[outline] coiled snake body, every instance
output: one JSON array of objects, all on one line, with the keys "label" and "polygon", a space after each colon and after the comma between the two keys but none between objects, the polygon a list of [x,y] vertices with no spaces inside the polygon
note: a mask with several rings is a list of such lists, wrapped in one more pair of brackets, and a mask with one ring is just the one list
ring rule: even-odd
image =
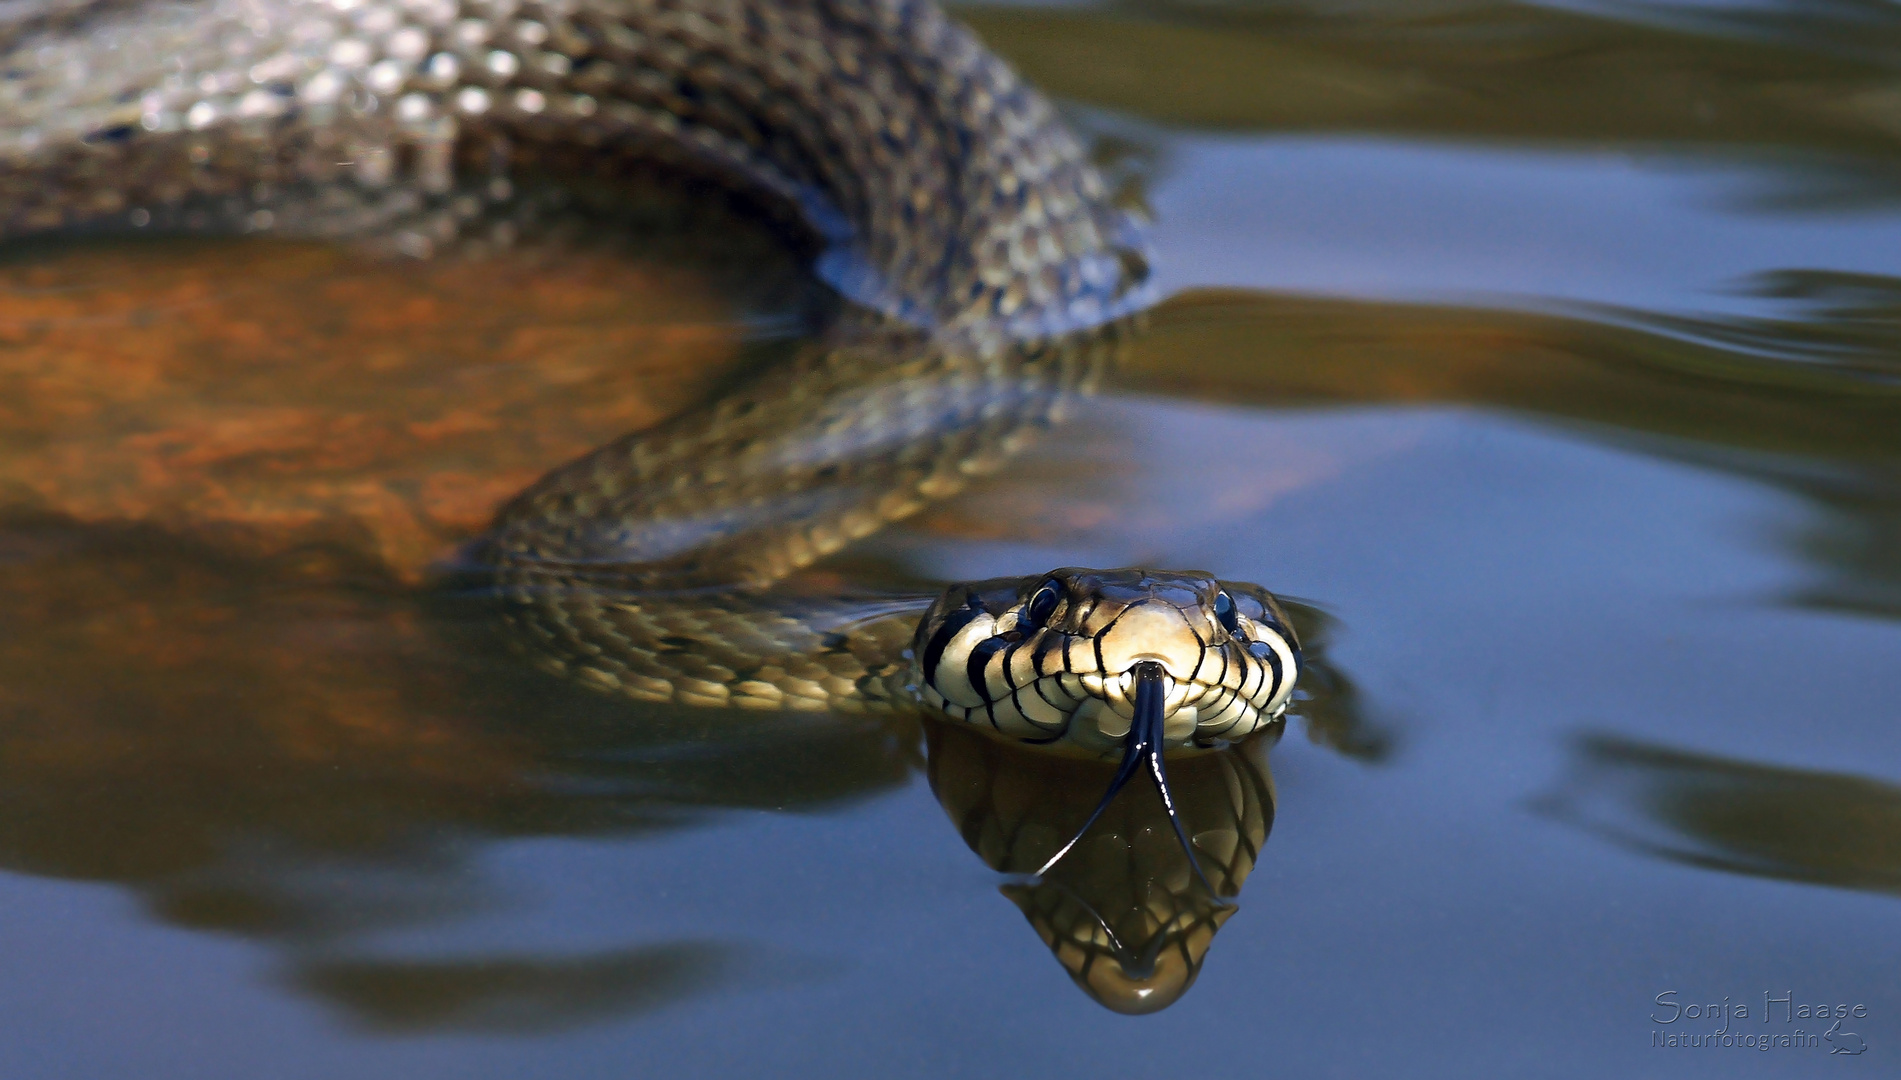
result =
[{"label": "coiled snake body", "polygon": [[417,256],[478,230],[513,170],[558,168],[577,157],[659,156],[790,213],[823,242],[818,269],[849,303],[821,339],[712,404],[564,465],[512,502],[471,551],[544,666],[635,698],[745,707],[917,712],[977,724],[1005,737],[1090,755],[1123,753],[1123,779],[1145,759],[1161,780],[1161,750],[1239,738],[1281,716],[1294,685],[1299,646],[1267,592],[1196,573],[1075,570],[953,587],[930,606],[891,598],[816,597],[782,585],[790,573],[995,469],[1098,378],[1142,301],[1145,266],[1136,235],[1047,101],[926,0],[224,0],[142,5],[106,1],[39,8],[8,25],[0,113],[0,206],[8,235],[65,227],[239,229],[366,239]]}]

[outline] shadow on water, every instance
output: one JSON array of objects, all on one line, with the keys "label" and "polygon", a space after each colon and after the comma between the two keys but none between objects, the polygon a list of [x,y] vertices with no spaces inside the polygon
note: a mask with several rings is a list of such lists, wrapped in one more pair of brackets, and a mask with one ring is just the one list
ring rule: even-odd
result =
[{"label": "shadow on water", "polygon": [[1289,3],[1181,0],[1112,0],[1088,5],[973,4],[956,10],[1033,81],[1054,94],[1151,124],[1180,129],[1426,140],[1530,149],[1586,146],[1664,162],[1714,158],[1749,164],[1752,178],[1734,201],[1745,211],[1801,212],[1863,210],[1901,203],[1901,90],[1895,83],[1896,17],[1881,0],[1763,6],[1621,3],[1546,5],[1477,0]]},{"label": "shadow on water", "polygon": [[1772,766],[1689,752],[1604,734],[1587,734],[1574,741],[1568,775],[1532,804],[1542,814],[1643,854],[1724,872],[1885,893],[1901,893],[1901,787],[1855,776]]},{"label": "shadow on water", "polygon": [[721,808],[818,809],[904,785],[920,762],[915,731],[845,721],[644,709],[520,673],[514,659],[486,646],[487,626],[446,616],[436,601],[310,551],[252,564],[144,529],[112,530],[45,523],[9,528],[0,569],[0,602],[9,613],[0,663],[0,864],[10,871],[128,887],[160,922],[269,943],[289,962],[292,985],[323,995],[376,1030],[462,1029],[539,1030],[625,1014],[761,975],[755,946],[731,942],[665,942],[602,955],[397,961],[354,955],[366,935],[392,928],[437,925],[493,908],[500,899],[475,864],[485,846],[514,837],[632,837],[694,825]]},{"label": "shadow on water", "polygon": [[[1832,17],[1849,5],[1792,5],[1760,32],[1745,32],[1746,13],[1713,10],[1700,24],[1628,15],[1661,7],[1594,10],[1482,0],[1429,3],[1263,3],[1124,0],[1076,7],[961,6],[956,10],[1033,81],[1053,93],[1170,125],[1229,131],[1312,131],[1488,141],[1667,143],[1676,148],[1743,148],[1788,160],[1798,172],[1895,158],[1891,103],[1894,51],[1878,44],[1896,31],[1891,11],[1867,20]],[[1857,4],[1873,16],[1886,4]]]},{"label": "shadow on water", "polygon": [[1777,528],[1771,538],[1819,576],[1787,599],[1796,604],[1893,618],[1901,615],[1901,370],[1901,279],[1790,271],[1754,283],[1764,300],[1788,308],[1779,316],[1697,319],[1597,308],[1567,314],[1306,298],[1206,289],[1177,296],[1157,310],[1152,335],[1138,343],[1124,376],[1144,392],[1283,408],[1362,404],[1460,404],[1503,412],[1642,453],[1678,460],[1779,487],[1807,503],[1813,513]]},{"label": "shadow on water", "polygon": [[1327,656],[1341,629],[1338,620],[1314,604],[1281,596],[1280,601],[1294,624],[1303,646],[1303,664],[1290,714],[1298,717],[1310,742],[1365,764],[1382,764],[1392,757],[1398,741],[1395,730],[1367,703],[1351,675]]},{"label": "shadow on water", "polygon": [[1901,54],[1901,13],[1884,0],[1771,0],[1765,3],[1719,5],[1648,0],[1604,0],[1584,5],[1621,18],[1722,37],[1739,38],[1805,49],[1824,55],[1893,68]]},{"label": "shadow on water", "polygon": [[371,1032],[393,1034],[453,1031],[509,1035],[543,1034],[640,1013],[728,983],[734,960],[731,947],[689,941],[572,959],[507,958],[443,961],[348,961],[307,964],[297,969],[291,985],[344,1007],[351,1017]]},{"label": "shadow on water", "polygon": [[1783,482],[1809,499],[1819,512],[1815,523],[1792,531],[1791,545],[1824,571],[1821,579],[1795,592],[1789,599],[1797,604],[1815,609],[1857,613],[1892,619],[1901,618],[1901,476],[1892,470],[1869,471],[1862,474],[1807,476]]}]

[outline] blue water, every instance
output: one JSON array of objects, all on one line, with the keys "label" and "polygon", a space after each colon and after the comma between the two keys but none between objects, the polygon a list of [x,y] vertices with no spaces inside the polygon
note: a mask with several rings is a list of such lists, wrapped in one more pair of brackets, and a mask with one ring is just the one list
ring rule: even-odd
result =
[{"label": "blue water", "polygon": [[1509,147],[1358,137],[1189,135],[1172,141],[1154,192],[1158,277],[1164,288],[1241,287],[1329,295],[1516,305],[1567,302],[1677,313],[1751,313],[1763,308],[1748,286],[1756,275],[1790,268],[1901,275],[1901,206],[1818,207],[1782,204],[1801,175],[1765,155],[1684,151],[1662,146]]}]

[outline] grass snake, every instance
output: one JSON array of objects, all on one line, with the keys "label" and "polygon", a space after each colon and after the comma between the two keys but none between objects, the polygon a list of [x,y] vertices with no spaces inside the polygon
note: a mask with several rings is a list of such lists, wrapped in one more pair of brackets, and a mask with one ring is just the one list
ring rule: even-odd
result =
[{"label": "grass snake", "polygon": [[226,0],[145,4],[104,0],[16,7],[0,14],[0,223],[9,237],[61,229],[239,231],[340,238],[423,257],[481,235],[508,201],[510,176],[649,158],[736,192],[813,243],[816,271],[844,300],[823,334],[714,401],[557,468],[505,506],[467,555],[540,665],[607,691],[688,705],[936,716],[1054,752],[1121,760],[1110,794],[1139,769],[1151,772],[1173,817],[1161,751],[1206,749],[1274,724],[1288,705],[1300,646],[1285,614],[1266,590],[1196,572],[1076,569],[952,586],[936,599],[820,590],[799,578],[814,561],[1000,468],[1093,388],[1139,316],[1148,268],[1140,237],[1050,103],[940,10],[924,0]]}]

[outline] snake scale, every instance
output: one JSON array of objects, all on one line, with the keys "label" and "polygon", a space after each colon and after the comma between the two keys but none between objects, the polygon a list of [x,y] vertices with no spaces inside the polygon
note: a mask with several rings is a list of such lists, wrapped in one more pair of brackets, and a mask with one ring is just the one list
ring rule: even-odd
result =
[{"label": "snake scale", "polygon": [[1299,666],[1298,640],[1267,591],[1197,573],[1076,570],[953,586],[937,598],[826,595],[797,587],[796,570],[993,472],[1093,387],[1140,313],[1147,270],[1140,239],[1049,102],[927,0],[100,0],[8,9],[0,37],[0,225],[9,237],[58,229],[234,231],[336,237],[418,257],[500,232],[518,174],[561,171],[579,160],[654,158],[744,195],[818,240],[817,271],[845,301],[824,334],[715,401],[558,468],[510,503],[467,554],[541,665],[608,691],[689,705],[909,713],[967,721],[1004,738],[1124,763],[1111,792],[1145,764],[1162,783],[1162,749],[1203,749],[1274,723],[1286,708]]}]

